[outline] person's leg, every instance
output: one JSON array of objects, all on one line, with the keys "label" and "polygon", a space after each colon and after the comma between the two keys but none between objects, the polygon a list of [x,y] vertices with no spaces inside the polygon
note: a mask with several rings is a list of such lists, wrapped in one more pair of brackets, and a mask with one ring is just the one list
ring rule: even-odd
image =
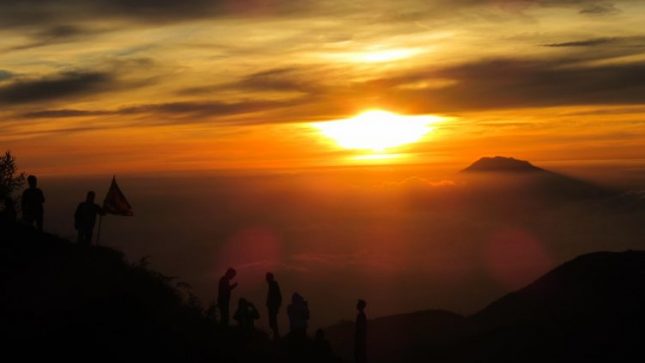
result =
[{"label": "person's leg", "polygon": [[218,305],[220,310],[221,318],[221,322],[222,326],[228,326],[229,322],[229,313],[228,304],[226,303],[221,303],[219,304]]},{"label": "person's leg", "polygon": [[37,215],[35,219],[36,219],[36,223],[37,229],[41,232],[45,231],[44,230],[43,226],[44,222],[44,217],[42,213],[41,213]]},{"label": "person's leg", "polygon": [[89,228],[88,228],[86,237],[87,239],[87,245],[92,245],[93,233],[93,227]]},{"label": "person's leg", "polygon": [[34,223],[35,219],[34,218],[31,214],[27,214],[23,213],[22,219],[24,223],[28,226],[32,227]]},{"label": "person's leg", "polygon": [[87,229],[83,228],[79,230],[79,244],[86,246],[89,246],[91,242],[89,235],[88,237],[88,233]]},{"label": "person's leg", "polygon": [[273,333],[274,339],[278,339],[279,337],[279,333],[277,319],[277,309],[269,307],[268,309],[269,321],[269,325]]}]

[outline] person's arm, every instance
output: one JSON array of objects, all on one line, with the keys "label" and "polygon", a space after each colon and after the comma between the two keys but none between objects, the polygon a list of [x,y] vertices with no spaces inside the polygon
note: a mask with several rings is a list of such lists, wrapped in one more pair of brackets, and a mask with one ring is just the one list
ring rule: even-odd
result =
[{"label": "person's arm", "polygon": [[256,320],[260,318],[259,313],[256,307],[252,304],[250,304],[251,311],[251,315],[254,320]]},{"label": "person's arm", "polygon": [[42,190],[39,189],[39,196],[40,202],[41,204],[45,202],[45,198],[43,193]]},{"label": "person's arm", "polygon": [[75,229],[77,229],[79,228],[79,224],[80,214],[81,204],[79,204],[76,209],[74,216],[74,223]]},{"label": "person's arm", "polygon": [[99,205],[95,204],[96,210],[97,210],[97,214],[101,216],[105,216],[106,214],[105,210]]},{"label": "person's arm", "polygon": [[230,285],[230,290],[231,290],[235,289],[238,285],[238,283],[234,283]]}]

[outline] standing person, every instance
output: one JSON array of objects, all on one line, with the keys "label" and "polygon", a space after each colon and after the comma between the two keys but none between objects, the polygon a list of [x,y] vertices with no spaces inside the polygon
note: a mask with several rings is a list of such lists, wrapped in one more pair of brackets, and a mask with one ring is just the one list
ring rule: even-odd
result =
[{"label": "standing person", "polygon": [[22,213],[22,219],[27,225],[31,226],[35,223],[38,230],[42,232],[43,230],[43,219],[44,211],[43,204],[45,200],[43,193],[37,186],[37,178],[33,174],[27,177],[29,187],[23,192],[21,201]]},{"label": "standing person", "polygon": [[307,334],[308,322],[310,315],[307,301],[299,294],[296,291],[292,296],[292,302],[287,308],[287,313],[289,318],[290,328],[290,333],[292,336],[304,338]]},{"label": "standing person", "polygon": [[355,362],[358,363],[367,363],[367,320],[365,312],[366,302],[359,298],[356,308],[358,312],[356,319],[355,326],[355,350],[354,348]]},{"label": "standing person", "polygon": [[97,215],[103,215],[105,214],[102,208],[98,205],[94,203],[95,199],[95,191],[89,191],[86,196],[86,200],[78,204],[75,214],[75,228],[78,232],[78,236],[77,243],[85,245],[91,245],[92,241],[93,233]]},{"label": "standing person", "polygon": [[279,284],[275,280],[273,273],[269,272],[266,275],[266,280],[268,285],[268,289],[266,305],[268,309],[269,325],[273,333],[273,336],[275,340],[279,339],[279,329],[277,320],[277,316],[282,302],[282,297],[280,288]]},{"label": "standing person", "polygon": [[232,279],[235,277],[236,273],[235,269],[229,268],[224,275],[220,278],[219,282],[218,295],[218,306],[221,314],[220,321],[223,326],[228,326],[229,322],[229,306],[231,297],[231,293],[233,289],[237,287],[238,284],[236,283],[231,284]]}]

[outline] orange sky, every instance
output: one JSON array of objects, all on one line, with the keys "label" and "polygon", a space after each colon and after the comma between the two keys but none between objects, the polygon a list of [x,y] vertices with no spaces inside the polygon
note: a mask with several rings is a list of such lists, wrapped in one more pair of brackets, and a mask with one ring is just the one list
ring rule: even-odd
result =
[{"label": "orange sky", "polygon": [[[13,150],[23,169],[40,174],[77,174],[226,169],[285,168],[378,163],[452,163],[461,166],[480,156],[498,154],[545,162],[645,159],[645,35],[641,31],[645,16],[645,5],[638,1],[467,0],[401,1],[309,1],[259,0],[244,2],[214,0],[119,2],[63,0],[54,4],[28,0],[0,4],[0,148]],[[339,147],[312,124],[348,118],[375,107],[407,115],[434,115],[445,118],[417,142],[377,152]]]}]

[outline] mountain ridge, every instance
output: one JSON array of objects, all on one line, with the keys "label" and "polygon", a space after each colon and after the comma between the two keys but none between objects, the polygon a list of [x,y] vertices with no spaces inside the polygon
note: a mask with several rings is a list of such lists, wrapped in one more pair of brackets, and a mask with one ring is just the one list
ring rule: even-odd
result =
[{"label": "mountain ridge", "polygon": [[[476,313],[466,317],[448,330],[440,324],[408,324],[406,330],[401,333],[399,320],[413,321],[413,317],[425,314],[421,312],[378,318],[369,322],[390,321],[392,328],[388,332],[417,337],[426,334],[426,339],[417,339],[401,346],[397,349],[381,349],[385,337],[373,337],[369,346],[376,350],[373,355],[374,362],[419,362],[432,360],[438,362],[566,362],[577,361],[594,362],[598,361],[629,362],[632,355],[643,356],[640,345],[642,327],[645,323],[645,287],[642,283],[645,279],[645,251],[628,250],[623,252],[595,252],[581,255],[557,267],[523,288],[503,296]],[[341,354],[347,353],[346,347],[339,346],[335,336],[332,340]],[[374,334],[382,334],[389,329],[380,327]],[[332,334],[338,334],[335,327],[328,329]],[[432,315],[432,310],[424,313]],[[426,322],[433,320],[427,316]]]},{"label": "mountain ridge", "polygon": [[535,166],[528,161],[514,158],[512,157],[495,156],[493,157],[482,157],[461,171],[465,173],[490,172],[512,172],[516,173],[537,172],[545,172],[545,170]]}]

